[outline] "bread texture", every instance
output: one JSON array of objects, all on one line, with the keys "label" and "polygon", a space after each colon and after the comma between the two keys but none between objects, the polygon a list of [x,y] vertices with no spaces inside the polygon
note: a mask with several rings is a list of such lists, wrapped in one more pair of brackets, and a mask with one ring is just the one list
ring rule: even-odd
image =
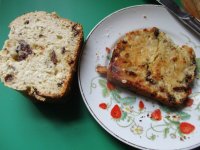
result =
[{"label": "bread texture", "polygon": [[123,38],[118,41],[114,49],[110,63],[106,72],[102,67],[97,67],[97,71],[107,75],[107,79],[112,82],[128,88],[142,95],[148,96],[157,100],[167,105],[172,106],[176,106],[180,105],[187,99],[190,92],[190,86],[193,81],[195,77],[195,71],[196,67],[195,56],[194,50],[190,47],[184,45],[180,47],[174,44],[170,38],[166,36],[166,34],[155,27],[151,28],[143,29],[127,33]]},{"label": "bread texture", "polygon": [[49,13],[41,11],[27,13],[21,16],[12,21],[10,25],[10,31],[8,40],[6,40],[2,50],[0,52],[0,77],[2,82],[7,86],[16,90],[23,91],[36,98],[37,100],[44,101],[47,99],[57,99],[63,97],[69,91],[72,80],[73,75],[76,69],[77,61],[80,51],[82,45],[83,37],[83,30],[81,25],[60,17],[55,13]]}]

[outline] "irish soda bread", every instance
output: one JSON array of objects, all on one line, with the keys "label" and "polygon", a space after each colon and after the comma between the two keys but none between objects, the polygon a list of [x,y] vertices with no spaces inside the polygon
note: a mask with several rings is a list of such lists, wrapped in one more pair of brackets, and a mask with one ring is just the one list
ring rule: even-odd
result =
[{"label": "irish soda bread", "polygon": [[118,41],[114,49],[111,60],[109,66],[107,70],[103,67],[99,66],[97,68],[98,73],[107,74],[107,79],[113,83],[117,83],[134,91],[140,94],[148,96],[158,100],[163,103],[172,106],[179,105],[183,103],[187,98],[190,92],[189,86],[194,79],[195,75],[196,62],[195,64],[195,54],[192,48],[185,45],[179,47],[172,42],[166,35],[165,33],[154,27],[155,28],[144,29],[138,30],[131,32],[127,33],[123,38]]},{"label": "irish soda bread", "polygon": [[69,91],[70,86],[74,72],[76,67],[77,61],[83,38],[83,33],[81,25],[59,17],[56,13],[48,13],[41,11],[28,13],[15,19],[10,25],[10,31],[8,40],[6,40],[2,51],[0,51],[0,77],[2,82],[7,86],[20,91],[24,91],[39,100],[44,101],[48,98],[59,98]]}]

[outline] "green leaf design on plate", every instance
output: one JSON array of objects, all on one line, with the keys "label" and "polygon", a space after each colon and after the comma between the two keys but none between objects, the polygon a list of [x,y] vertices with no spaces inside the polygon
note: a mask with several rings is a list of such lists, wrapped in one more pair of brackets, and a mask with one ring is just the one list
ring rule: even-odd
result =
[{"label": "green leaf design on plate", "polygon": [[164,138],[166,138],[169,133],[169,128],[165,128],[164,131]]},{"label": "green leaf design on plate", "polygon": [[200,111],[200,104],[199,102],[195,109],[196,110]]},{"label": "green leaf design on plate", "polygon": [[180,130],[178,127],[178,133],[180,137],[183,137],[184,135]]},{"label": "green leaf design on plate", "polygon": [[111,90],[111,94],[114,100],[118,103],[120,103],[121,96],[120,96],[118,91],[117,90],[113,90],[112,92]]},{"label": "green leaf design on plate", "polygon": [[120,101],[122,104],[127,105],[133,104],[136,100],[136,97],[134,96],[130,97],[121,98]]},{"label": "green leaf design on plate", "polygon": [[122,115],[121,119],[124,120],[125,120],[127,116],[127,112],[123,112]]},{"label": "green leaf design on plate", "polygon": [[174,125],[179,126],[180,122],[171,120],[169,117],[165,117],[170,123]]},{"label": "green leaf design on plate", "polygon": [[127,120],[128,124],[130,122],[132,118],[130,116],[126,117],[128,118]]},{"label": "green leaf design on plate", "polygon": [[[170,125],[169,121],[168,123],[165,119],[163,120],[166,125],[166,126]],[[165,118],[167,118],[166,116]]]},{"label": "green leaf design on plate", "polygon": [[107,81],[103,79],[99,79],[99,83],[101,87],[106,88],[107,88],[107,83],[106,85]]},{"label": "green leaf design on plate", "polygon": [[106,60],[111,60],[111,56],[109,55],[108,54],[106,58],[108,59]]},{"label": "green leaf design on plate", "polygon": [[[190,119],[191,115],[187,113],[182,111],[183,112],[176,112],[175,110],[171,110],[168,108],[164,106],[163,106],[161,107],[160,107],[164,112],[169,113],[169,112],[173,112],[178,115],[180,115],[181,119],[181,120],[185,120]],[[168,117],[168,119],[169,119],[169,118]]]},{"label": "green leaf design on plate", "polygon": [[179,113],[181,120],[185,120],[190,119],[191,115],[185,112],[181,112]]},{"label": "green leaf design on plate", "polygon": [[154,134],[152,134],[149,139],[153,141],[156,139],[156,135]]},{"label": "green leaf design on plate", "polygon": [[103,97],[108,97],[109,96],[109,92],[107,88],[103,88],[102,93]]},{"label": "green leaf design on plate", "polygon": [[200,73],[200,58],[196,58],[197,70],[198,73]]}]

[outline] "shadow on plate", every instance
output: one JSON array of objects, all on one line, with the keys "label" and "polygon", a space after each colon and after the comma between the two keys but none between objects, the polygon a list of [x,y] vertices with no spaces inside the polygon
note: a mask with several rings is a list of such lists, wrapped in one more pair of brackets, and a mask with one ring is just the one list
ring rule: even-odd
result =
[{"label": "shadow on plate", "polygon": [[32,98],[31,98],[33,103],[35,107],[37,107],[40,112],[46,117],[51,120],[54,120],[62,122],[69,122],[80,119],[81,117],[81,95],[79,91],[77,75],[75,75],[71,89],[68,95],[65,96],[57,102],[51,102],[47,103],[39,102]]}]

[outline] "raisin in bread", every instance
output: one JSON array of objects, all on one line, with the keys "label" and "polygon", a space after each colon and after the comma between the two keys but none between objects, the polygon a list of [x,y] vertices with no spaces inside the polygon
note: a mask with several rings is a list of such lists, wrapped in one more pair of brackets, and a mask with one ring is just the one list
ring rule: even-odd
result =
[{"label": "raisin in bread", "polygon": [[172,42],[169,37],[167,37],[165,33],[154,27],[155,28],[142,29],[127,33],[123,38],[118,41],[114,49],[110,63],[107,70],[104,67],[100,66],[97,67],[97,71],[102,74],[106,74],[108,80],[114,83],[117,83],[134,91],[137,93],[151,97],[158,100],[163,103],[172,106],[176,106],[182,104],[187,98],[189,94],[189,87],[194,79],[195,75],[196,62],[195,64],[195,54],[192,48],[185,45],[179,47]]},{"label": "raisin in bread", "polygon": [[20,91],[24,91],[33,96],[39,100],[44,101],[48,98],[50,99],[59,98],[66,94],[69,90],[73,75],[75,71],[78,57],[82,43],[83,39],[83,31],[81,25],[60,17],[54,13],[50,13],[39,11],[35,12],[28,13],[17,18],[10,24],[10,31],[8,40],[6,40],[2,51],[0,51],[0,76],[1,80],[5,85],[9,87]]}]

